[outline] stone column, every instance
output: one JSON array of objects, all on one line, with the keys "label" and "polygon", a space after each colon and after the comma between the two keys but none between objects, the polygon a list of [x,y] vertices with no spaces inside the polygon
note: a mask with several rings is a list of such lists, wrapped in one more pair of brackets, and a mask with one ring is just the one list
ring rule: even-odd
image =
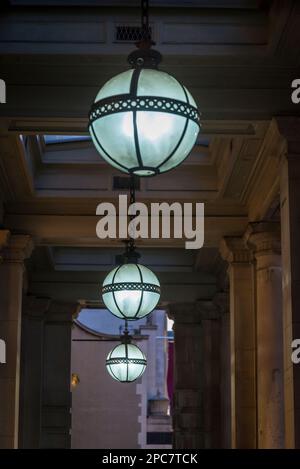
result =
[{"label": "stone column", "polygon": [[215,448],[220,448],[220,423],[221,419],[220,410],[220,319],[216,308],[212,301],[198,301],[194,303],[176,304],[170,307],[171,315],[174,320],[175,366],[174,407],[173,415],[174,437],[174,445],[176,449]]},{"label": "stone column", "polygon": [[201,338],[202,336],[202,323],[201,316],[194,303],[187,303],[183,304],[175,304],[170,306],[170,316],[174,321],[175,371],[173,418],[174,438],[174,449],[191,449],[204,448],[205,440],[203,414],[203,359]]},{"label": "stone column", "polygon": [[230,339],[231,361],[231,448],[257,448],[256,394],[256,369],[255,312],[255,282],[252,252],[245,247],[243,240],[238,237],[227,237],[222,240],[220,248],[221,255],[228,263],[228,271],[230,286]]},{"label": "stone column", "polygon": [[44,320],[46,312],[50,306],[51,300],[46,298],[39,298],[32,296],[26,296],[23,298],[22,317],[22,337],[21,360],[21,376],[20,399],[20,418],[19,447],[26,448],[36,449],[40,448],[41,428],[42,384],[43,378]]},{"label": "stone column", "polygon": [[41,406],[41,427],[40,448],[71,448],[71,393],[70,389],[71,377],[71,331],[73,316],[77,314],[78,305],[74,303],[69,303],[52,301],[44,316],[43,347],[43,372]]},{"label": "stone column", "polygon": [[205,448],[221,448],[221,396],[220,392],[221,374],[220,325],[220,313],[212,301],[198,301],[197,305],[202,321],[202,339],[203,369],[201,370],[203,382],[203,420],[205,440],[204,445]]},{"label": "stone column", "polygon": [[77,304],[56,302],[48,298],[39,298],[32,296],[26,296],[23,300],[22,333],[21,378],[20,420],[20,447],[25,448],[70,448],[70,422],[71,396],[70,392],[71,340],[71,333],[72,319],[77,308]]},{"label": "stone column", "polygon": [[285,140],[285,153],[282,161],[280,187],[281,229],[281,239],[283,295],[284,364],[284,393],[285,415],[285,448],[300,448],[300,364],[295,364],[291,361],[292,341],[300,338],[300,217],[300,118],[277,118],[278,129]]},{"label": "stone column", "polygon": [[9,244],[1,251],[2,261],[0,265],[0,323],[1,339],[5,340],[7,349],[6,359],[6,363],[0,365],[0,385],[1,395],[0,418],[0,448],[18,448],[19,408],[20,361],[21,341],[21,320],[24,260],[31,255],[33,247],[31,237],[26,235],[12,235],[9,239]]},{"label": "stone column", "polygon": [[148,409],[148,417],[151,415],[168,415],[169,403],[167,392],[167,350],[168,342],[162,338],[167,335],[167,323],[166,314],[161,311],[154,311],[151,315],[147,317],[147,324],[140,326],[140,334],[148,336],[147,365],[147,387]]},{"label": "stone column", "polygon": [[231,365],[230,342],[230,326],[229,303],[229,294],[226,292],[218,292],[214,297],[213,301],[220,314],[220,342],[219,346],[220,354],[220,395],[221,417],[221,448],[231,448]]},{"label": "stone column", "polygon": [[283,338],[282,315],[282,284],[280,242],[280,223],[259,222],[250,224],[245,235],[245,239],[254,250],[256,262],[256,283],[257,339],[257,390],[258,448],[284,448],[284,442],[283,368]]}]

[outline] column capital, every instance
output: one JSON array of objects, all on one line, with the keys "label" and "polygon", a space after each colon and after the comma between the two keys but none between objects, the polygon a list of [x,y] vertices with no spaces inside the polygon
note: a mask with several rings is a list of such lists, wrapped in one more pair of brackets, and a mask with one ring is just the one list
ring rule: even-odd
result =
[{"label": "column capital", "polygon": [[[0,251],[8,244],[9,240],[10,232],[7,230],[0,230]],[[1,254],[0,256],[0,262],[4,261],[3,260],[3,258]]]},{"label": "column capital", "polygon": [[246,244],[255,251],[255,256],[257,257],[264,254],[270,253],[279,254],[281,253],[280,232],[280,224],[277,222],[267,222],[263,221],[261,222],[254,222],[249,224],[245,233],[244,238]]},{"label": "column capital", "polygon": [[9,240],[10,234],[9,230],[2,230],[1,228],[0,233],[0,250],[1,250],[8,244]]},{"label": "column capital", "polygon": [[39,297],[32,295],[28,295],[23,297],[23,301],[22,308],[23,312],[26,316],[35,317],[43,317],[47,320],[51,322],[62,321],[68,321],[76,319],[81,308],[80,303],[76,303],[59,301],[53,300],[47,297]]},{"label": "column capital", "polygon": [[201,322],[201,318],[196,310],[196,304],[191,302],[169,304],[168,313],[169,318],[173,320],[177,323],[190,323]]},{"label": "column capital", "polygon": [[9,239],[9,243],[2,251],[2,257],[4,262],[13,263],[21,263],[30,256],[32,252],[34,247],[32,237],[29,235],[11,235]]},{"label": "column capital", "polygon": [[196,309],[202,320],[218,319],[220,316],[219,311],[215,304],[212,300],[198,300],[196,303]]},{"label": "column capital", "polygon": [[211,300],[199,300],[195,302],[177,303],[171,304],[169,307],[169,312],[168,316],[176,322],[174,323],[201,323],[202,320],[209,319],[216,319],[220,316],[217,308]]},{"label": "column capital", "polygon": [[243,238],[241,237],[225,237],[221,240],[219,248],[220,252],[222,258],[230,264],[235,263],[250,263],[253,259],[253,255],[252,251],[248,249]]},{"label": "column capital", "polygon": [[24,315],[29,316],[35,318],[44,317],[45,313],[47,312],[49,308],[51,303],[51,299],[49,298],[41,297],[37,297],[32,295],[28,295],[23,297],[22,309]]}]

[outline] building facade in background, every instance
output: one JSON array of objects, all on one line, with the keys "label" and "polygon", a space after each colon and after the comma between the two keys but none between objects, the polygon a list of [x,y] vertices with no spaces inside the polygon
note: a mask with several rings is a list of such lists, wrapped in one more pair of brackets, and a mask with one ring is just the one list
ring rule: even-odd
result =
[{"label": "building facade in background", "polygon": [[119,335],[124,327],[123,322],[103,309],[83,309],[75,322],[72,332],[72,359],[71,363],[72,373],[80,379],[76,386],[72,386],[72,431],[71,436],[72,448],[171,448],[172,442],[172,429],[167,381],[168,374],[169,346],[172,336],[168,335],[168,323],[166,314],[164,310],[155,310],[150,317],[129,324],[130,332],[133,337],[133,341],[145,352],[148,361],[146,371],[140,379],[132,383],[120,383],[112,379],[105,367],[105,361],[109,351],[119,343]]}]

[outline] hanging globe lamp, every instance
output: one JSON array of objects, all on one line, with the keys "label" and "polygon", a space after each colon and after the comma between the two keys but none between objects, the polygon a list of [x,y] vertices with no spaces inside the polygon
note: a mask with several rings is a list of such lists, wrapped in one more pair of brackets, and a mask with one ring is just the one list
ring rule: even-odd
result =
[{"label": "hanging globe lamp", "polygon": [[118,317],[129,321],[141,319],[151,313],[158,303],[160,296],[160,284],[158,279],[154,273],[148,268],[138,263],[130,262],[114,268],[105,278],[102,287],[102,296],[104,304],[112,314]]},{"label": "hanging globe lamp", "polygon": [[[128,61],[132,68],[110,79],[99,91],[89,114],[89,131],[93,142],[98,152],[109,164],[123,172],[140,176],[151,176],[169,171],[182,163],[190,153],[196,141],[200,127],[200,116],[195,101],[187,88],[171,75],[158,69],[161,58],[160,53],[152,49],[151,31],[148,22],[148,10],[143,14],[142,33],[142,39],[137,45],[139,49],[129,55]],[[142,0],[142,6],[149,3]]]},{"label": "hanging globe lamp", "polygon": [[146,356],[139,347],[131,343],[131,338],[126,330],[122,338],[122,342],[109,352],[106,361],[106,368],[108,372],[112,377],[114,379],[120,382],[126,383],[135,381],[144,373],[147,363]]}]

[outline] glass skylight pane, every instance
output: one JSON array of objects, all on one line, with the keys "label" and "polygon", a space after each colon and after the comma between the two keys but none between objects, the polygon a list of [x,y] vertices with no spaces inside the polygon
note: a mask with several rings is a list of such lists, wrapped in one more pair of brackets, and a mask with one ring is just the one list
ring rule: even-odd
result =
[{"label": "glass skylight pane", "polygon": [[53,144],[68,143],[73,142],[88,141],[92,140],[90,136],[75,135],[44,135],[44,139],[46,144]]}]

